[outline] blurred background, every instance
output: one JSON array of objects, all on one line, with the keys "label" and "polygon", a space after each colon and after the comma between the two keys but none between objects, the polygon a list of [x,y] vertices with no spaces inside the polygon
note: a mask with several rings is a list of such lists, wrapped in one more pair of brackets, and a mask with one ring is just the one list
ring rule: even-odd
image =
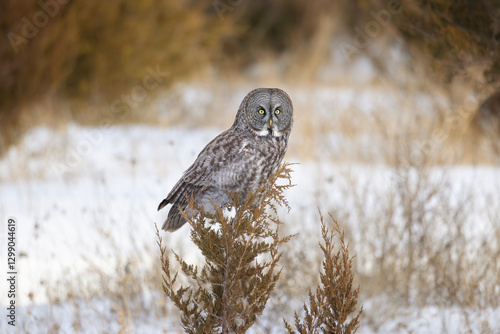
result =
[{"label": "blurred background", "polygon": [[[26,131],[35,125],[44,124],[57,127],[72,120],[80,124],[97,124],[104,114],[114,123],[147,122],[155,124],[195,123],[208,114],[212,121],[227,115],[225,109],[214,115],[213,110],[193,110],[181,115],[160,105],[145,116],[145,104],[166,95],[182,82],[199,83],[209,86],[234,87],[236,83],[253,87],[267,82],[287,87],[342,86],[348,85],[378,87],[391,84],[402,90],[411,90],[436,95],[452,104],[447,107],[456,113],[466,98],[474,109],[498,89],[500,66],[499,38],[500,30],[498,3],[492,0],[474,1],[416,1],[394,0],[319,1],[311,4],[300,1],[193,1],[176,3],[169,1],[109,1],[98,3],[58,0],[41,2],[28,0],[23,2],[5,1],[1,4],[1,25],[4,38],[0,50],[1,64],[0,71],[1,153],[20,140]],[[156,88],[133,90],[135,86],[143,84],[149,68],[168,74]],[[440,120],[444,117],[442,108],[432,108],[428,113]],[[496,117],[497,112],[480,111],[478,117]],[[470,127],[475,110],[466,119],[463,127]],[[231,93],[222,91],[215,95],[225,99]],[[394,106],[388,107],[396,115],[401,112]],[[122,97],[132,95],[132,101]]]},{"label": "blurred background", "polygon": [[[26,274],[20,276],[20,332],[115,332],[128,329],[134,332],[180,332],[175,311],[162,295],[154,222],[162,224],[155,208],[207,142],[232,124],[241,99],[254,87],[280,87],[289,93],[295,105],[295,123],[286,160],[297,163],[290,197],[291,213],[282,212],[288,233],[300,232],[285,251],[282,283],[254,333],[281,332],[273,319],[292,316],[318,279],[309,268],[321,268],[320,252],[298,247],[304,244],[316,245],[319,238],[318,206],[323,213],[330,212],[345,229],[354,255],[364,308],[360,332],[500,332],[500,166],[500,3],[495,0],[322,0],[311,2],[296,0],[191,0],[114,0],[95,2],[76,0],[3,0],[0,5],[0,167],[2,234],[6,229],[7,216],[19,219],[19,264]],[[164,236],[173,250],[199,262],[199,255],[189,247],[189,229]],[[54,308],[66,315],[63,319],[48,311]]]}]

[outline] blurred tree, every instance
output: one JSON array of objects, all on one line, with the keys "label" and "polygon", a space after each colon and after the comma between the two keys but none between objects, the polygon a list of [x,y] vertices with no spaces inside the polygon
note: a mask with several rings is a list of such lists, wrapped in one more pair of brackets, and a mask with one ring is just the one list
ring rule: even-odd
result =
[{"label": "blurred tree", "polygon": [[356,0],[359,7],[368,10],[382,10],[394,6],[398,7],[401,13],[390,18],[397,28],[406,43],[418,50],[418,57],[420,61],[426,61],[432,64],[432,71],[440,74],[445,83],[450,81],[455,77],[459,76],[476,85],[484,80],[480,89],[490,85],[497,86],[500,76],[500,2],[496,0],[391,0]]},{"label": "blurred tree", "polygon": [[81,100],[91,99],[98,103],[108,103],[121,93],[135,86],[145,86],[146,75],[151,75],[152,69],[163,74],[161,85],[166,88],[171,83],[184,78],[207,64],[220,48],[221,36],[233,34],[228,27],[230,20],[222,22],[206,12],[206,8],[212,5],[212,1],[200,0],[195,2],[164,0],[147,0],[143,1],[117,0],[90,2],[79,0],[31,0],[21,1],[7,0],[0,3],[0,25],[4,39],[0,46],[0,125],[2,132],[0,139],[0,153],[16,136],[25,121],[35,123],[41,121],[20,115],[20,110],[48,95]]},{"label": "blurred tree", "polygon": [[[445,84],[458,77],[469,83],[475,91],[498,89],[500,72],[500,2],[496,0],[344,0],[336,1],[320,0],[312,3],[298,0],[245,1],[209,0],[182,1],[164,0],[113,0],[89,3],[82,0],[5,0],[0,2],[0,28],[4,37],[0,47],[0,154],[9,144],[19,138],[22,126],[37,124],[43,116],[34,114],[31,106],[24,116],[19,111],[48,96],[85,100],[110,105],[111,101],[133,87],[144,86],[145,77],[154,69],[169,76],[161,82],[162,89],[211,64],[222,70],[237,71],[260,60],[264,56],[287,55],[287,61],[279,64],[285,71],[299,69],[299,72],[315,73],[330,51],[330,43],[335,33],[342,30],[355,35],[353,28],[366,29],[367,24],[375,20],[373,13],[396,10],[390,17],[390,23],[378,33],[388,35],[395,32],[413,51],[413,63],[431,64],[431,71]],[[75,108],[74,113],[81,113],[86,108]],[[373,62],[379,67],[386,58]],[[361,51],[374,58],[368,48]],[[302,80],[302,73],[294,74],[294,78]]]}]

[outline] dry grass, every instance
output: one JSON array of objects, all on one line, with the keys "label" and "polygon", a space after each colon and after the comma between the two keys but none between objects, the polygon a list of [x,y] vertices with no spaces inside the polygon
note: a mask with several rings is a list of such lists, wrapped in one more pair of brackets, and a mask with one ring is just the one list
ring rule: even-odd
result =
[{"label": "dry grass", "polygon": [[[404,151],[400,162],[385,180],[375,180],[362,184],[355,177],[347,175],[343,190],[345,202],[334,210],[345,226],[355,226],[352,236],[354,248],[358,256],[358,272],[364,292],[369,295],[385,293],[395,297],[404,303],[420,305],[458,305],[462,307],[479,308],[490,306],[498,308],[498,283],[496,278],[500,275],[498,257],[500,246],[495,240],[500,231],[497,225],[499,203],[491,203],[488,209],[491,216],[488,224],[480,213],[485,209],[475,202],[474,188],[454,189],[449,180],[450,176],[446,169],[436,170],[424,165],[407,164],[411,160],[408,156],[409,151]],[[375,182],[387,182],[386,190],[381,191]],[[346,205],[354,210],[347,211],[342,208]]]},{"label": "dry grass", "polygon": [[[4,97],[0,122],[9,125],[10,132],[1,132],[10,141],[19,140],[18,128],[43,123],[54,126],[72,120],[85,124],[98,124],[106,118],[116,122],[173,125],[229,127],[240,100],[236,98],[255,86],[279,86],[285,88],[294,100],[296,119],[289,155],[300,160],[314,162],[384,164],[393,168],[384,180],[362,179],[348,172],[333,179],[331,187],[341,188],[342,202],[325,201],[342,226],[356,256],[354,270],[361,286],[360,301],[380,298],[387,307],[378,311],[365,311],[366,323],[373,328],[408,305],[420,307],[430,305],[478,310],[499,306],[500,248],[500,203],[477,204],[473,187],[459,189],[450,181],[453,176],[447,167],[468,163],[498,164],[497,135],[486,136],[474,125],[474,113],[479,106],[484,90],[477,92],[467,85],[450,93],[427,82],[424,75],[409,71],[404,74],[417,77],[403,84],[378,77],[373,81],[360,85],[350,76],[340,76],[335,83],[317,84],[315,77],[329,53],[329,40],[337,22],[319,7],[310,6],[299,26],[307,29],[271,34],[279,27],[289,27],[290,22],[272,17],[286,2],[275,1],[265,16],[255,2],[245,2],[224,20],[176,3],[147,1],[140,4],[126,0],[91,4],[75,1],[63,9],[14,56],[9,44],[0,45],[1,69],[0,97]],[[157,258],[156,251],[140,249],[141,257],[120,258],[105,267],[89,261],[85,279],[74,277],[55,282],[46,282],[51,306],[71,302],[76,316],[85,307],[100,312],[94,305],[101,298],[110,300],[105,306],[114,317],[115,330],[125,332],[134,326],[134,321],[152,314],[159,319],[178,315],[160,294],[161,274],[158,264],[139,265],[144,257]],[[291,314],[300,307],[309,288],[318,284],[322,253],[306,246],[316,242],[317,236],[305,232],[289,243],[295,247],[285,248],[282,261],[287,270],[283,272],[264,317],[271,320],[284,313]],[[114,99],[133,94],[135,86],[142,88],[147,66],[157,66],[170,75],[159,86],[132,104],[113,104]],[[2,17],[5,26],[18,30],[21,16],[31,17],[39,8],[35,0],[18,3],[6,1],[0,7],[10,14]],[[198,75],[196,108],[177,85],[165,94],[164,89],[210,63],[213,55],[221,67]],[[44,171],[33,173],[28,167],[31,159],[45,159],[34,154],[15,168],[19,178],[43,178]],[[51,334],[61,332],[58,316],[40,320]],[[314,49],[314,53],[286,53],[277,41],[290,40],[294,50]],[[241,20],[241,31],[228,31],[227,26],[251,8],[253,14]],[[383,100],[366,108],[362,102],[366,91]],[[261,58],[259,75],[254,75],[255,67],[241,72],[240,67]],[[73,327],[76,333],[87,318],[75,316]],[[265,333],[271,331],[270,320],[256,324]],[[293,0],[292,11],[286,14],[293,18],[302,8]],[[389,63],[395,72],[407,71],[404,65]],[[331,195],[326,191],[316,194],[319,203]],[[86,102],[70,100],[70,96],[90,98]],[[220,42],[220,37],[235,34],[245,33]],[[424,103],[414,96],[429,97]],[[266,42],[276,48],[262,47]]]},{"label": "dry grass", "polygon": [[[23,112],[32,116],[30,109],[46,96],[70,97],[86,100],[89,105],[107,105],[136,87],[143,87],[142,91],[133,92],[139,100],[144,92],[149,93],[156,84],[149,76],[150,68],[166,74],[158,84],[164,88],[205,66],[220,47],[220,39],[226,34],[232,34],[225,24],[208,15],[203,10],[212,3],[202,1],[188,5],[173,1],[143,1],[139,4],[129,0],[116,0],[89,4],[83,1],[72,1],[66,4],[56,4],[50,12],[40,7],[37,0],[21,2],[9,1],[2,3],[2,24],[8,32],[16,35],[23,43],[11,43],[4,41],[0,48],[0,58],[2,62],[0,90],[1,102],[2,143],[3,151],[10,141],[17,141],[16,133],[41,121],[44,117],[25,123]],[[76,108],[72,111],[77,115],[89,108]],[[33,33],[27,33],[30,26]],[[46,21],[36,20],[45,17]]]},{"label": "dry grass", "polygon": [[[141,322],[145,319],[162,319],[176,312],[166,302],[161,293],[161,274],[160,267],[153,264],[158,256],[157,252],[152,250],[137,249],[134,253],[139,254],[135,256],[122,257],[117,250],[116,257],[108,261],[88,259],[87,267],[83,276],[81,272],[76,272],[70,267],[62,269],[67,273],[58,280],[44,282],[40,290],[32,293],[33,299],[38,299],[44,290],[48,301],[48,306],[55,311],[31,314],[29,310],[20,323],[18,333],[28,333],[35,328],[41,331],[45,329],[49,333],[62,333],[67,327],[67,322],[63,327],[63,322],[72,319],[71,329],[75,332],[85,331],[90,328],[99,329],[103,332],[133,333],[136,322]],[[111,235],[109,241],[113,242]]]},{"label": "dry grass", "polygon": [[[182,2],[167,0],[149,0],[139,3],[129,0],[116,0],[89,4],[83,1],[51,1],[41,2],[34,0],[20,2],[2,1],[0,23],[5,30],[6,38],[0,46],[0,123],[2,127],[0,154],[10,145],[18,141],[26,129],[52,118],[61,120],[68,112],[60,114],[58,109],[47,108],[42,116],[32,111],[38,104],[62,99],[77,104],[69,108],[69,115],[78,121],[97,122],[91,110],[116,108],[115,100],[131,94],[142,100],[145,88],[148,96],[151,92],[151,84],[144,85],[151,68],[167,74],[160,84],[162,90],[212,65],[223,73],[235,73],[265,55],[272,55],[289,50],[306,50],[311,46],[320,56],[308,61],[313,72],[327,53],[337,6],[325,1],[311,5],[299,1],[245,2],[237,4],[232,3],[221,16],[213,1]],[[307,53],[296,53],[285,67],[290,68],[298,59],[302,62],[310,57]],[[122,122],[122,114],[114,110],[110,121]],[[325,13],[321,22],[316,21],[318,13]],[[304,66],[300,66],[301,76],[307,76]],[[144,89],[134,91],[136,87]]]},{"label": "dry grass", "polygon": [[[0,94],[0,122],[3,126],[0,147],[0,155],[10,144],[19,141],[25,129],[41,123],[56,124],[72,120],[86,124],[99,124],[104,120],[112,122],[159,122],[154,115],[156,107],[147,105],[152,97],[195,73],[200,74],[209,68],[216,82],[227,82],[231,85],[235,76],[253,78],[254,68],[268,61],[272,70],[263,69],[264,81],[291,82],[304,86],[319,79],[325,67],[333,58],[337,67],[351,66],[357,58],[346,61],[339,52],[339,42],[352,40],[354,33],[353,26],[363,27],[374,19],[370,11],[386,8],[386,2],[357,0],[332,3],[324,0],[310,4],[297,0],[289,1],[277,0],[231,3],[221,16],[212,1],[183,2],[148,0],[138,4],[130,0],[115,0],[90,5],[78,0],[56,6],[51,15],[35,0],[21,2],[9,1],[2,3],[2,23],[8,33],[15,33],[27,41],[14,47],[8,40],[0,46],[1,71]],[[416,78],[417,87],[405,87],[406,92],[424,91],[435,94],[437,85],[445,91],[448,85],[435,78],[431,81],[427,62],[402,43],[397,32],[412,15],[424,21],[428,18],[412,4],[410,10],[394,16],[391,24],[372,39],[374,47],[359,49],[357,55],[371,60],[376,71],[374,80],[383,84],[387,75],[400,85],[402,78]],[[393,116],[357,121],[365,116],[356,114],[356,105],[351,107],[355,114],[331,112],[338,121],[334,126],[322,121],[307,125],[308,144],[317,144],[316,131],[348,134],[351,138],[364,136],[375,122],[386,126]],[[492,56],[490,35],[484,35],[492,27],[480,25],[471,27],[480,32],[477,52],[483,57]],[[477,82],[474,68],[469,70],[465,79],[467,89],[482,96],[485,90],[495,86],[495,82]],[[148,67],[167,74],[157,88],[145,89],[144,80],[149,74]],[[466,135],[461,131],[452,131],[449,142],[467,141],[473,151],[475,134]],[[388,51],[399,43],[407,63],[403,66],[395,63]],[[31,37],[23,37],[25,26],[33,24],[40,14],[47,16],[47,21],[36,28]],[[437,37],[437,42],[461,40],[457,26],[447,26],[451,33]],[[488,162],[487,153],[462,155],[462,162]],[[358,154],[358,160],[368,162],[374,158],[366,149]],[[464,101],[455,99],[451,112],[463,109]],[[444,2],[439,9],[451,7],[458,16],[463,9]],[[489,18],[493,14],[481,7],[475,14]],[[339,77],[337,81],[354,82],[352,77]],[[446,20],[436,17],[435,25],[442,26]],[[452,47],[443,58],[454,56]],[[301,148],[302,154],[310,154],[308,148]],[[186,121],[185,115],[171,111]],[[483,4],[491,7],[491,1],[485,0]],[[442,115],[438,109],[433,116]],[[404,106],[406,94],[401,97]],[[448,89],[457,91],[453,85]]]},{"label": "dry grass", "polygon": [[[421,159],[416,160],[413,154],[421,145],[409,135],[394,140],[389,151],[394,153],[394,167],[384,180],[368,179],[349,173],[337,175],[330,186],[341,190],[342,202],[331,201],[329,192],[319,193],[317,203],[324,203],[324,199],[332,205],[328,208],[342,225],[350,244],[350,251],[355,254],[354,271],[361,286],[360,301],[383,299],[385,306],[379,315],[376,310],[365,310],[361,325],[375,328],[388,318],[410,305],[416,308],[434,304],[443,307],[458,307],[463,310],[480,310],[498,306],[500,288],[497,279],[500,274],[500,229],[498,225],[500,203],[489,202],[487,208],[476,202],[473,188],[458,188],[450,181],[453,176],[448,168],[435,168],[439,164],[432,161],[438,154],[423,154]],[[75,315],[90,307],[98,315],[102,310],[95,306],[102,299],[110,300],[105,306],[111,313],[102,312],[103,317],[112,315],[116,330],[131,328],[149,314],[159,318],[176,318],[177,314],[161,295],[161,272],[156,260],[144,265],[144,258],[157,259],[158,253],[148,249],[137,249],[136,253],[141,255],[123,258],[116,247],[117,260],[104,265],[88,260],[88,269],[84,276],[71,277],[55,282],[48,282],[50,304],[56,306],[62,303],[72,303]],[[319,278],[317,273],[321,263],[321,251],[308,246],[316,243],[317,235],[304,232],[289,243],[290,248],[285,248],[281,262],[285,269],[270,300],[268,311],[263,314],[266,320],[255,325],[264,332],[272,330],[272,319],[296,311],[305,299],[309,288],[317,285]],[[54,313],[51,319],[39,319],[44,328],[50,325],[49,333],[61,332],[58,315]],[[83,315],[75,318],[74,326],[76,332],[88,318]],[[301,221],[301,211],[293,211],[295,221]],[[100,317],[97,321],[111,321]],[[110,237],[110,244],[117,242]]]}]

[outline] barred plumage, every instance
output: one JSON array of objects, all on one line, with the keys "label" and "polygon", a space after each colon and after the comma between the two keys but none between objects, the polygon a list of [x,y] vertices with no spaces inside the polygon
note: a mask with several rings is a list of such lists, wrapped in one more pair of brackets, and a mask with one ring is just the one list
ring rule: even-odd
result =
[{"label": "barred plumage", "polygon": [[293,126],[293,107],[291,99],[283,90],[275,88],[259,88],[250,92],[243,100],[238,110],[235,121],[231,128],[220,134],[203,149],[193,164],[186,171],[164,200],[159,204],[158,211],[170,203],[172,206],[162,227],[165,231],[174,231],[181,227],[186,221],[179,211],[187,209],[187,197],[193,196],[197,204],[203,207],[205,211],[211,211],[212,207],[211,202],[220,206],[227,206],[230,201],[228,193],[239,193],[244,199],[251,190],[260,188],[278,168],[282,161],[287,149],[288,139]]}]

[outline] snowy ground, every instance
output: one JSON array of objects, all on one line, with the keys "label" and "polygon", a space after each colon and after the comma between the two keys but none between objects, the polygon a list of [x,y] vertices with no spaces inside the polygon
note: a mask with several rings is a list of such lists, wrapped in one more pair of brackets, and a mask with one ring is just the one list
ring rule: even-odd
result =
[{"label": "snowy ground", "polygon": [[[5,246],[8,218],[14,218],[17,225],[17,325],[14,329],[6,323],[5,308],[8,302],[5,279],[2,275],[0,300],[1,308],[0,333],[71,333],[119,332],[120,313],[132,315],[130,326],[134,333],[178,333],[180,329],[169,304],[165,302],[158,285],[146,282],[147,273],[158,259],[154,221],[160,225],[167,211],[156,213],[156,207],[206,143],[223,129],[158,128],[147,126],[114,126],[106,128],[84,127],[71,124],[63,133],[40,127],[32,130],[18,147],[11,149],[0,161],[0,235],[2,248],[0,264],[7,264]],[[292,210],[281,218],[290,225],[289,232],[309,230],[311,234],[319,234],[318,207],[325,211],[343,206],[343,193],[337,185],[343,182],[347,171],[362,184],[368,180],[382,189],[387,186],[391,168],[385,166],[339,165],[329,161],[304,161],[294,167],[293,182],[298,185],[287,193]],[[360,332],[401,333],[459,333],[466,327],[477,333],[500,333],[500,309],[487,308],[480,310],[438,306],[410,307],[387,317],[388,301],[375,298],[359,302],[365,306]],[[455,189],[475,189],[477,204],[500,203],[500,168],[463,166],[445,168]],[[165,235],[164,243],[186,257],[194,259],[199,255],[190,247],[188,226],[175,233]],[[144,280],[143,286],[131,288],[132,294],[122,296],[131,309],[117,309],[115,297],[120,295],[120,284],[126,284],[130,276]],[[484,219],[479,208],[477,214],[479,227]],[[289,154],[286,161],[301,162]],[[439,175],[442,169],[437,168],[434,174]]]}]

